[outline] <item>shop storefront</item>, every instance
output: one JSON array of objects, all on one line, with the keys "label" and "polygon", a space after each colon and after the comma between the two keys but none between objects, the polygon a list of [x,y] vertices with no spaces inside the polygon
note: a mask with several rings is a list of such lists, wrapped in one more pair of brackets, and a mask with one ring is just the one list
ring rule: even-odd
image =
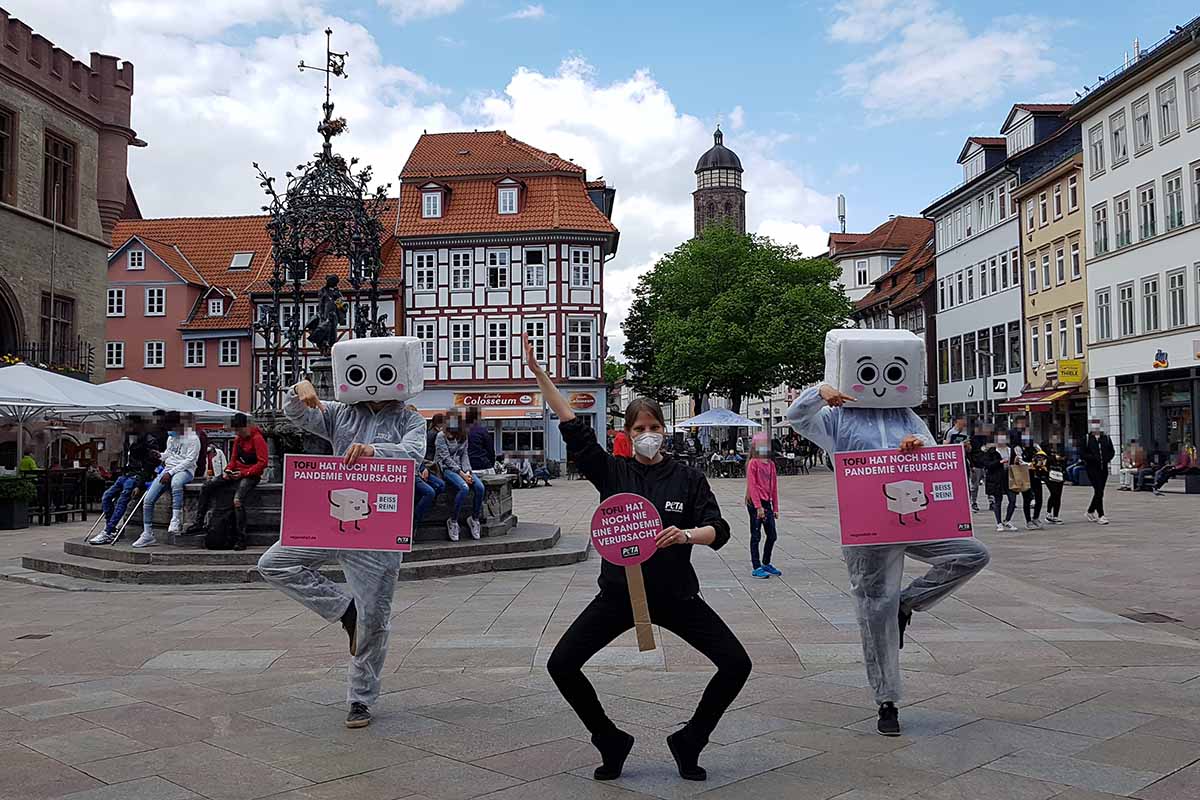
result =
[{"label": "shop storefront", "polygon": [[1135,437],[1151,457],[1157,456],[1163,459],[1172,459],[1182,446],[1194,446],[1196,441],[1195,423],[1200,397],[1200,371],[1183,369],[1158,371],[1129,376],[1120,376],[1114,380],[1120,411],[1120,433],[1122,445]]},{"label": "shop storefront", "polygon": [[[500,390],[456,391],[445,389],[428,389],[412,401],[426,419],[454,408],[462,410],[473,408],[480,412],[482,423],[492,431],[497,454],[518,461],[529,458],[535,462],[548,461],[566,462],[566,451],[558,431],[557,419],[545,406],[543,397],[539,392],[517,388]],[[564,392],[578,418],[595,430],[602,430],[602,421],[599,416],[607,405],[603,388]]]}]

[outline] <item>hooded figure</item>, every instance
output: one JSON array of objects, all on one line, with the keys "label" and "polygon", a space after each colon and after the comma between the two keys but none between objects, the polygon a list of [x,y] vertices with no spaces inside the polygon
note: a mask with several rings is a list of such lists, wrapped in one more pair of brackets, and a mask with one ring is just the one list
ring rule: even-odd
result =
[{"label": "hooded figure", "polygon": [[[825,345],[826,365],[825,383],[804,390],[786,413],[793,429],[831,454],[843,452],[898,448],[906,451],[936,443],[929,430],[911,408],[923,402],[925,351],[923,340],[907,330],[841,329],[828,332]],[[913,611],[925,611],[963,585],[990,561],[985,545],[971,538],[916,544],[843,547],[859,625],[867,673],[879,711],[878,731],[884,735],[900,735],[897,702],[901,697],[899,651]],[[905,554],[931,565],[931,570],[902,588]]]},{"label": "hooded figure", "polygon": [[[307,379],[295,385],[285,398],[283,412],[290,422],[331,442],[333,453],[350,465],[365,457],[421,460],[425,452],[425,422],[418,412],[409,409],[404,402],[424,389],[421,344],[414,337],[381,337],[340,341],[332,347],[335,402],[321,401]],[[350,706],[346,727],[364,727],[370,723],[369,706],[378,698],[388,639],[391,604],[401,556],[394,552],[283,547],[278,541],[260,557],[257,569],[267,582],[331,622],[341,622],[349,638],[348,699]],[[331,558],[339,562],[346,577],[346,585],[334,583],[318,569]]]}]

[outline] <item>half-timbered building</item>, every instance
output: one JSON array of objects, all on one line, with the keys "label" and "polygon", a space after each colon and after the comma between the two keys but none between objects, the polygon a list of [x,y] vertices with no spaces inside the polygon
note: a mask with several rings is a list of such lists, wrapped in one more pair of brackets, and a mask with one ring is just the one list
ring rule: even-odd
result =
[{"label": "half-timbered building", "polygon": [[565,451],[532,376],[522,363],[520,334],[529,333],[538,355],[581,417],[602,434],[607,400],[602,372],[604,341],[603,266],[617,252],[618,232],[610,219],[615,191],[600,181],[587,181],[585,169],[556,154],[544,152],[499,131],[421,135],[401,173],[400,203],[395,235],[403,250],[405,333],[423,339],[426,389],[414,402],[427,416],[452,407],[478,407],[496,435],[496,450],[509,456],[564,461]]}]

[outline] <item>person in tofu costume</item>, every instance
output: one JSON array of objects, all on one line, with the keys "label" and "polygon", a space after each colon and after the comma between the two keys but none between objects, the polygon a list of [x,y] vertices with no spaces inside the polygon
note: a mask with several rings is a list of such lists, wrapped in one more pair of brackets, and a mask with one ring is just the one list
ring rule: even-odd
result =
[{"label": "person in tofu costume", "polygon": [[[840,329],[828,332],[825,344],[826,382],[804,390],[788,410],[787,417],[794,430],[831,454],[867,450],[892,449],[911,451],[936,442],[927,427],[912,409],[924,400],[926,353],[923,340],[906,330]],[[901,697],[899,654],[913,611],[925,611],[951,594],[982,569],[990,561],[986,547],[975,539],[954,539],[949,541],[914,544],[854,546],[842,548],[859,623],[867,675],[879,707],[877,729],[881,735],[894,736],[901,734],[897,703]],[[931,565],[929,571],[902,588],[905,555]]]},{"label": "person in tofu costume", "polygon": [[[322,402],[310,382],[302,379],[285,396],[283,411],[288,420],[306,431],[330,441],[334,456],[341,456],[348,467],[367,457],[422,460],[426,449],[425,424],[420,414],[407,408],[405,402],[423,389],[421,342],[413,337],[381,337],[340,341],[332,349],[335,402]],[[401,556],[395,552],[284,547],[277,541],[259,560],[257,569],[267,582],[332,623],[340,621],[348,636],[351,659],[348,669],[348,728],[366,727],[371,721],[370,707],[378,697],[388,641],[391,604]],[[345,573],[346,585],[335,583],[318,570],[328,560],[337,560]]]}]

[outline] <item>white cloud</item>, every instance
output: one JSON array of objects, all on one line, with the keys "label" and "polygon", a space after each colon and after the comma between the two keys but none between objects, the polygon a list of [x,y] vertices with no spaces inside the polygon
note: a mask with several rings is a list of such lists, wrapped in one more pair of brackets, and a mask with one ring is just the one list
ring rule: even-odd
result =
[{"label": "white cloud", "polygon": [[971,31],[962,17],[933,0],[844,0],[835,6],[837,17],[828,31],[833,40],[852,45],[871,45],[870,54],[841,68],[842,92],[858,98],[874,123],[901,118],[945,116],[965,109],[982,108],[1016,88],[1029,87],[1055,73],[1057,67],[1050,57],[1054,24],[1048,19],[1030,16],[996,17],[981,30]]},{"label": "white cloud", "polygon": [[456,11],[464,4],[465,0],[377,0],[378,4],[390,11],[393,19],[400,25],[415,20],[451,14]]},{"label": "white cloud", "polygon": [[740,105],[736,105],[729,115],[730,127],[734,130],[739,130],[743,128],[745,123],[745,115],[744,108]]},{"label": "white cloud", "polygon": [[546,13],[543,5],[539,4],[528,4],[523,7],[509,14],[505,15],[504,19],[515,20],[523,20],[540,19],[544,17]]},{"label": "white cloud", "polygon": [[[94,49],[130,59],[136,66],[133,126],[150,147],[130,151],[130,176],[142,209],[149,216],[255,213],[264,200],[249,163],[257,160],[275,176],[312,156],[321,142],[315,130],[323,97],[320,76],[296,71],[298,59],[317,60],[324,49],[324,27],[333,27],[335,48],[351,52],[346,68],[351,78],[334,83],[335,113],[349,119],[349,131],[335,142],[338,150],[372,165],[379,181],[393,183],[421,131],[502,128],[538,147],[575,160],[594,178],[603,176],[617,191],[614,221],[621,231],[620,253],[606,266],[605,283],[610,345],[617,352],[624,342],[620,330],[639,276],[693,233],[694,162],[712,144],[710,124],[677,108],[668,91],[645,69],[613,81],[601,81],[586,59],[566,59],[554,74],[516,67],[505,85],[451,107],[431,75],[421,75],[387,59],[371,33],[361,25],[305,8],[304,26],[231,44],[215,33],[197,40],[168,33],[156,17],[143,28],[135,17],[116,23],[111,4],[98,3],[77,11],[72,0],[56,0],[58,13],[43,10],[48,0],[8,0],[6,6],[44,35],[78,55]],[[774,154],[782,136],[743,129],[724,141],[739,153],[745,167],[750,228],[798,244],[810,255],[824,249],[823,226],[834,224],[833,200],[809,187],[802,172]],[[213,32],[240,24],[233,4],[229,15],[211,24]],[[275,19],[286,29],[287,15]]]}]

